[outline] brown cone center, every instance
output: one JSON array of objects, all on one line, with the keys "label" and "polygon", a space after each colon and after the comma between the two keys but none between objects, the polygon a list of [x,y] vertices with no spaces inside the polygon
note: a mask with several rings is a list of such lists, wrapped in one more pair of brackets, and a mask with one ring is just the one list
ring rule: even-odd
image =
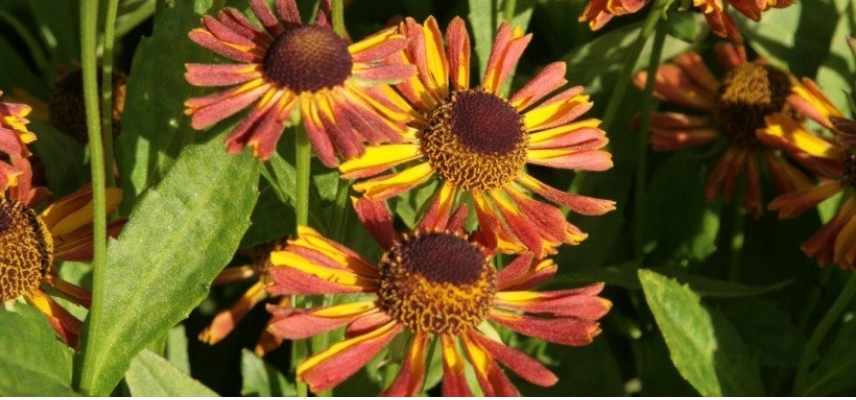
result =
[{"label": "brown cone center", "polygon": [[7,199],[0,199],[0,301],[5,302],[29,293],[38,287],[49,270],[52,261],[53,249],[50,233],[34,211],[20,203]]},{"label": "brown cone center", "polygon": [[267,52],[263,65],[265,76],[272,81],[297,93],[308,91],[312,92],[341,85],[351,74],[353,61],[348,49],[348,43],[329,28],[311,25],[287,30],[274,40]]},{"label": "brown cone center", "polygon": [[723,81],[719,91],[716,116],[721,130],[731,139],[743,144],[752,145],[757,144],[756,131],[765,126],[765,117],[772,114],[785,111],[786,101],[791,89],[790,77],[784,72],[776,68],[766,65],[754,63],[747,63],[736,67],[729,72]]}]

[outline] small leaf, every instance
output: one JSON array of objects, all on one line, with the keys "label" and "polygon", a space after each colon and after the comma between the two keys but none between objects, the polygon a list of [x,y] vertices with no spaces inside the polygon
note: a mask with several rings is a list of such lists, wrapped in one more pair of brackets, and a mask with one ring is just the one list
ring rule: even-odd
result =
[{"label": "small leaf", "polygon": [[278,397],[287,396],[296,396],[297,394],[293,383],[288,380],[283,374],[250,351],[243,349],[241,352],[241,372],[243,380],[241,391],[242,396]]},{"label": "small leaf", "polygon": [[184,373],[189,375],[191,371],[190,366],[190,362],[188,352],[188,340],[184,325],[178,325],[169,330],[166,343],[166,359],[178,369]]},{"label": "small leaf", "polygon": [[208,388],[203,384],[187,375],[165,359],[148,350],[144,350],[137,355],[132,362],[125,376],[128,387],[132,396],[139,397],[216,397],[217,393]]},{"label": "small leaf", "polygon": [[739,395],[747,396],[764,394],[757,359],[750,356],[747,348],[735,329],[724,317],[702,304],[699,296],[688,287],[655,272],[643,269],[638,272],[646,300],[653,314],[667,345],[673,363],[681,374],[701,395],[708,396]]},{"label": "small leaf", "polygon": [[823,352],[824,356],[820,360],[816,367],[809,373],[805,387],[797,388],[795,394],[803,396],[819,396],[852,395],[856,385],[854,378],[854,370],[856,370],[856,346],[853,346],[853,339],[856,335],[856,312],[851,311],[846,313],[834,340],[828,349]]},{"label": "small leaf", "polygon": [[0,372],[0,396],[78,396],[71,388],[72,370],[72,351],[59,340],[43,315],[28,304],[15,303],[14,310],[5,310],[0,306]]}]

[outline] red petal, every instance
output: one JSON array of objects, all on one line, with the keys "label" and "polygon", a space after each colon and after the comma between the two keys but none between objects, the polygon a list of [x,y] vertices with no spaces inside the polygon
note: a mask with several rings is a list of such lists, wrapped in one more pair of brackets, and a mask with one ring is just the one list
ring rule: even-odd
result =
[{"label": "red petal", "polygon": [[425,359],[428,341],[428,335],[423,333],[417,333],[413,338],[404,363],[401,368],[396,379],[388,389],[382,394],[385,396],[414,396],[419,393],[422,388],[426,370],[426,361]]},{"label": "red petal", "polygon": [[485,337],[478,333],[472,332],[468,336],[472,340],[478,343],[483,347],[498,361],[519,376],[532,383],[540,386],[547,387],[554,385],[559,379],[539,362],[524,353],[488,338]]},{"label": "red petal", "polygon": [[392,217],[384,201],[378,201],[365,198],[352,198],[353,207],[363,225],[381,246],[382,248],[387,249],[395,242],[397,235],[396,231],[393,225]]},{"label": "red petal", "polygon": [[490,315],[492,320],[518,333],[542,339],[549,342],[572,346],[579,346],[586,345],[592,342],[595,336],[599,334],[601,330],[597,322],[568,317],[546,319],[522,315],[515,315],[493,310]]}]

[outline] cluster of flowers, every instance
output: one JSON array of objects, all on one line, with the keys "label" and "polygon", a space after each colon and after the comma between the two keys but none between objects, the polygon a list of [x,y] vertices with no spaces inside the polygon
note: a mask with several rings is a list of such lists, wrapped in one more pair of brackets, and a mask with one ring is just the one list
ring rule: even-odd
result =
[{"label": "cluster of flowers", "polygon": [[[188,34],[192,41],[233,62],[228,64],[186,64],[186,81],[193,86],[226,88],[213,94],[186,100],[185,111],[194,129],[207,129],[249,108],[228,135],[226,150],[235,154],[247,148],[262,161],[271,157],[286,126],[302,127],[320,161],[354,183],[353,209],[385,253],[374,263],[309,227],[299,226],[296,238],[282,242],[251,266],[226,268],[217,283],[259,279],[231,309],[218,314],[200,339],[213,344],[225,338],[249,309],[273,297],[268,307],[272,317],[255,350],[262,355],[288,340],[303,339],[345,327],[345,339],[299,364],[298,375],[315,392],[331,389],[358,371],[397,337],[409,345],[400,370],[386,394],[411,395],[422,392],[432,340],[441,345],[444,395],[470,395],[465,373],[469,364],[485,395],[513,395],[518,393],[501,366],[536,385],[551,386],[558,378],[535,359],[502,343],[493,324],[556,344],[579,346],[591,343],[612,303],[600,296],[603,284],[553,291],[532,290],[556,274],[558,267],[550,258],[560,246],[580,244],[588,235],[567,221],[563,208],[582,215],[599,216],[615,209],[615,202],[557,190],[527,172],[527,164],[577,171],[605,171],[613,166],[599,119],[581,118],[593,105],[581,86],[568,86],[564,62],[550,63],[510,96],[505,94],[515,67],[532,37],[506,23],[499,26],[481,83],[471,84],[471,44],[464,20],[454,17],[443,34],[433,16],[421,24],[410,18],[353,44],[333,31],[329,1],[322,1],[314,22],[304,25],[294,0],[277,0],[273,10],[265,0],[249,1],[258,26],[239,10],[227,7]],[[762,213],[761,165],[784,194],[769,205],[783,217],[795,216],[845,188],[856,186],[856,130],[807,78],[800,80],[760,60],[749,62],[727,5],[756,20],[767,8],[788,6],[790,0],[694,0],[717,34],[731,40],[715,48],[725,76],[718,80],[697,53],[685,53],[656,71],[654,95],[696,113],[664,112],[652,115],[651,141],[655,150],[673,150],[725,140],[731,144],[709,175],[707,197],[732,197],[740,174],[747,178],[743,204],[756,215]],[[0,273],[3,302],[24,298],[42,311],[66,343],[74,346],[80,323],[44,292],[45,288],[86,307],[90,299],[87,292],[59,279],[53,260],[80,260],[91,256],[91,196],[87,187],[37,213],[32,209],[48,193],[34,185],[27,144],[37,139],[27,128],[27,105],[0,103],[0,149],[8,161],[0,161]],[[856,262],[856,198],[848,197],[834,219],[804,245],[806,253],[850,269]],[[386,201],[431,183],[437,187],[413,231],[397,231]],[[613,16],[639,11],[647,0],[592,0],[580,18],[598,30]],[[292,295],[356,294],[356,301],[317,308],[292,307]],[[838,135],[823,135],[806,128],[808,119]],[[122,196],[113,188],[107,192],[111,213]],[[472,206],[478,228],[466,229]],[[635,82],[644,87],[648,76],[638,73]],[[815,185],[804,170],[818,175],[821,183]],[[112,235],[121,228],[121,220],[111,225]]]}]

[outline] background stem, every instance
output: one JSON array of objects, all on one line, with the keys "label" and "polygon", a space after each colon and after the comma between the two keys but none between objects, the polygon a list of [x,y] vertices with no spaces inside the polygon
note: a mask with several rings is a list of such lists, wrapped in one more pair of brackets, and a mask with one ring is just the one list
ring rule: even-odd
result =
[{"label": "background stem", "polygon": [[504,5],[503,16],[504,20],[510,23],[512,22],[515,15],[516,7],[516,0],[505,0]]},{"label": "background stem", "polygon": [[[653,110],[656,102],[653,96],[653,90],[655,79],[648,79],[645,86],[643,100],[639,140],[637,151],[638,162],[636,168],[634,198],[635,196],[635,247],[634,247],[636,259],[641,260],[644,254],[645,200],[648,147],[648,134],[651,123]],[[659,23],[656,33],[647,72],[649,77],[655,76],[659,66],[666,35],[665,29]]]},{"label": "background stem", "polygon": [[823,318],[815,329],[805,346],[800,362],[795,382],[794,395],[800,395],[807,383],[806,378],[809,368],[814,361],[818,349],[823,342],[832,327],[838,320],[841,315],[848,307],[856,294],[856,274],[851,274],[844,288],[827,313]]},{"label": "background stem", "polygon": [[115,186],[114,167],[113,138],[113,109],[114,105],[113,100],[113,72],[116,18],[118,13],[118,0],[108,0],[106,13],[103,45],[101,91],[101,120],[102,126],[104,151],[106,174],[106,184],[109,188]]},{"label": "background stem", "polygon": [[99,120],[98,90],[96,64],[97,19],[99,8],[99,0],[80,1],[81,35],[81,58],[83,78],[83,88],[90,150],[93,199],[93,238],[94,254],[92,264],[93,272],[92,295],[92,304],[87,318],[88,324],[83,334],[82,361],[79,388],[84,394],[93,394],[96,381],[94,361],[98,355],[90,351],[92,341],[99,333],[89,331],[88,326],[102,326],[96,322],[101,316],[104,305],[104,276],[106,265],[106,224],[105,167]]}]

